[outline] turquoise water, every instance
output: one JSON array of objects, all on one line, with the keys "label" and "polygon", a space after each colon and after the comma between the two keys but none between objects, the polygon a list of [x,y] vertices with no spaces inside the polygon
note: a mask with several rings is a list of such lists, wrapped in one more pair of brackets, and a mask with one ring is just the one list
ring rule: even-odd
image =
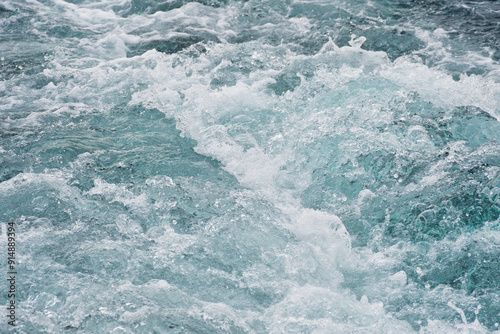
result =
[{"label": "turquoise water", "polygon": [[[2,314],[1,332],[34,333],[485,333],[500,331],[500,55],[500,1],[270,0],[231,1],[137,0],[5,0],[0,5],[0,211],[5,273],[8,222],[15,222],[17,238],[17,327],[10,327]],[[8,305],[6,280],[0,298],[3,310]]]}]

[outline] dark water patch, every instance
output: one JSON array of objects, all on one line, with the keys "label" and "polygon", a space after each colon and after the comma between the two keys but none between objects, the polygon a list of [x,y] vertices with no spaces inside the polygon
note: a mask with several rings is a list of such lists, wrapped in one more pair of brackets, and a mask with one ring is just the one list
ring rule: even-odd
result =
[{"label": "dark water patch", "polygon": [[185,5],[192,2],[199,3],[203,5],[212,7],[217,8],[227,5],[231,0],[190,0],[148,0],[144,1],[140,0],[132,0],[123,7],[121,6],[115,6],[113,9],[116,13],[124,17],[128,17],[132,15],[151,14],[159,12],[165,12],[170,11],[174,9],[180,8]]},{"label": "dark water patch", "polygon": [[0,18],[6,18],[11,16],[15,14],[12,10],[6,9],[4,6],[0,5]]},{"label": "dark water patch", "polygon": [[21,55],[17,58],[13,59],[9,56],[4,58],[4,60],[0,61],[0,78],[5,80],[9,80],[13,78],[22,74],[29,75],[34,75],[43,72],[45,63],[46,65],[46,59],[47,53],[43,52],[41,53],[34,53]]},{"label": "dark water patch", "polygon": [[180,37],[174,38],[167,40],[156,40],[144,42],[134,45],[130,45],[127,53],[127,57],[132,57],[140,55],[149,50],[156,50],[163,53],[170,54],[176,53],[181,51],[191,46],[201,42],[206,42],[212,40],[219,40],[214,36],[194,36],[192,35],[187,37]]},{"label": "dark water patch", "polygon": [[457,0],[452,1],[430,0],[414,0],[409,2],[409,6],[403,13],[414,21],[425,22],[435,28],[442,28],[451,32],[450,37],[452,39],[465,40],[470,43],[483,47],[487,47],[494,50],[493,59],[499,61],[499,55],[498,51],[500,44],[500,2],[496,0],[488,1],[479,1]]},{"label": "dark water patch", "polygon": [[361,35],[367,38],[366,42],[363,45],[363,49],[375,51],[381,51],[386,52],[389,58],[393,60],[404,55],[410,54],[414,51],[418,50],[424,47],[425,45],[422,41],[418,40],[416,36],[411,32],[406,30],[400,29],[374,28],[375,29],[363,30],[354,29],[352,32],[359,36]]},{"label": "dark water patch", "polygon": [[301,79],[295,74],[288,73],[284,73],[276,77],[276,83],[270,84],[269,87],[271,89],[278,95],[281,95],[288,91],[293,91],[296,87],[300,85],[301,81]]},{"label": "dark water patch", "polygon": [[60,25],[55,25],[51,27],[47,30],[47,35],[51,37],[62,38],[82,38],[86,36],[88,36],[89,32],[87,31],[82,31],[76,27],[69,26],[69,25],[62,24]]}]

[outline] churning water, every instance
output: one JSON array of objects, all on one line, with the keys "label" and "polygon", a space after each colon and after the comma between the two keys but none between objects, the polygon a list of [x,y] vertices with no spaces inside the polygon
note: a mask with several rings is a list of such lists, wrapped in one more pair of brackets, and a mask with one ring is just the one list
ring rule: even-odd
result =
[{"label": "churning water", "polygon": [[444,0],[197,0],[3,0],[0,6],[0,219],[2,226],[1,272],[7,272],[7,223],[16,224],[16,328],[7,324],[8,284],[2,273],[0,330],[27,333],[482,333],[500,330],[500,1]]}]

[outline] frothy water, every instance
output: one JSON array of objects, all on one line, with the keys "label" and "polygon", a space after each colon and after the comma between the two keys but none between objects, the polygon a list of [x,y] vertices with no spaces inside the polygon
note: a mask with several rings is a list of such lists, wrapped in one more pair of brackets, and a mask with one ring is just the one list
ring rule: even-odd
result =
[{"label": "frothy water", "polygon": [[[8,222],[17,223],[18,292],[16,329],[11,329],[4,318],[0,328],[25,333],[485,333],[500,331],[500,69],[498,57],[500,4],[496,1],[272,1],[268,0],[230,1],[83,0],[5,1],[0,6],[0,219],[5,250]],[[10,300],[2,293],[3,310]]]}]

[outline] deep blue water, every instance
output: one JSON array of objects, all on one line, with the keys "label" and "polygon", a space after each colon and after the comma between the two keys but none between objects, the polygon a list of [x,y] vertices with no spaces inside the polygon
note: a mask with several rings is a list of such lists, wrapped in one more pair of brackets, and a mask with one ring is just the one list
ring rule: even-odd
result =
[{"label": "deep blue water", "polygon": [[0,284],[1,332],[35,333],[500,333],[500,1],[360,0],[247,0],[164,0],[6,0],[0,3],[0,222],[2,226],[2,272],[7,272],[7,223],[16,225],[16,328],[7,324],[8,282]]}]

